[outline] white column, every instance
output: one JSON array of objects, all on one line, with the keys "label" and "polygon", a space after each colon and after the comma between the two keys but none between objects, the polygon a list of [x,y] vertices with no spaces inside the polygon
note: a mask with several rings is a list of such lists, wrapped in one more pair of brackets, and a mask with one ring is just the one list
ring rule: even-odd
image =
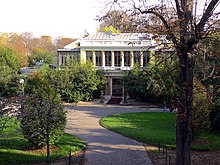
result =
[{"label": "white column", "polygon": [[140,51],[140,67],[143,67],[143,51]]},{"label": "white column", "polygon": [[111,67],[114,67],[115,65],[115,64],[114,51],[111,51]]},{"label": "white column", "polygon": [[124,67],[124,51],[121,51],[121,67]]},{"label": "white column", "polygon": [[110,94],[112,97],[112,89],[113,83],[112,85],[113,82],[111,77],[110,79]]},{"label": "white column", "polygon": [[62,57],[59,52],[58,61],[58,66],[62,65]]},{"label": "white column", "polygon": [[130,67],[133,67],[134,65],[134,58],[133,51],[130,51]]},{"label": "white column", "polygon": [[96,65],[96,60],[95,51],[92,51],[92,61],[94,68]]},{"label": "white column", "polygon": [[105,67],[105,53],[106,52],[102,51],[102,67]]}]

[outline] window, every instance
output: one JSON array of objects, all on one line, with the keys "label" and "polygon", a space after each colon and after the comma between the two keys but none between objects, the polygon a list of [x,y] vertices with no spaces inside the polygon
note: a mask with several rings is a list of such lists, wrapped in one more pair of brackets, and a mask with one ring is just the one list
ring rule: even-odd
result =
[{"label": "window", "polygon": [[124,51],[124,66],[130,66],[130,51]]},{"label": "window", "polygon": [[134,59],[134,63],[136,63],[140,64],[140,51],[134,51],[133,53]]},{"label": "window", "polygon": [[70,60],[74,60],[73,59],[77,62],[79,62],[80,56],[80,51],[69,51],[71,52],[67,52],[66,55],[68,55]]},{"label": "window", "polygon": [[111,66],[111,51],[105,51],[105,66]]},{"label": "window", "polygon": [[64,64],[64,60],[65,60],[63,55],[62,57],[61,55],[61,64],[63,65]]},{"label": "window", "polygon": [[101,51],[97,51],[95,52],[96,60],[96,66],[102,66],[102,52]]},{"label": "window", "polygon": [[74,51],[73,54],[76,62],[79,62],[80,60],[80,51]]},{"label": "window", "polygon": [[90,61],[91,63],[92,61],[92,51],[86,51],[86,62]]},{"label": "window", "polygon": [[114,54],[115,66],[119,67],[121,64],[121,52],[119,51],[114,51]]},{"label": "window", "polygon": [[150,58],[150,52],[148,51],[144,51],[143,54],[143,66],[147,66],[148,62],[149,64]]}]

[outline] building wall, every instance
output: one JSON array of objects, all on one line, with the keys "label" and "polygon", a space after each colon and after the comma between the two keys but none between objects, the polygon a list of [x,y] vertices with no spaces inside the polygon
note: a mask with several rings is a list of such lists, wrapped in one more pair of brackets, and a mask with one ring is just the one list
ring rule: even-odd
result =
[{"label": "building wall", "polygon": [[145,35],[145,37],[142,37],[142,34],[134,33],[127,34],[109,35],[99,33],[97,35],[85,38],[75,42],[68,45],[63,49],[58,50],[58,67],[65,63],[68,58],[73,58],[73,56],[79,55],[79,57],[76,57],[77,61],[83,63],[87,62],[87,60],[90,60],[95,68],[102,70],[106,77],[106,86],[105,95],[112,97],[112,92],[113,80],[117,78],[118,79],[122,78],[124,73],[125,72],[132,69],[137,61],[140,67],[146,67],[150,63],[154,64],[156,59],[154,55],[156,54],[154,50],[149,50],[147,49],[156,43],[159,44],[160,40],[155,42],[150,35]]}]

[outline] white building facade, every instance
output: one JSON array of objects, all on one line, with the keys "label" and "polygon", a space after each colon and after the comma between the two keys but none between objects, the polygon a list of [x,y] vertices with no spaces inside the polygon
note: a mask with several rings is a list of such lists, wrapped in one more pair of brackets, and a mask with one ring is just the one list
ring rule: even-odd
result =
[{"label": "white building facade", "polygon": [[65,64],[68,58],[70,59],[74,59],[79,62],[84,62],[91,61],[96,69],[102,70],[106,78],[106,83],[105,98],[118,97],[122,97],[124,92],[123,91],[122,78],[126,72],[130,70],[134,67],[135,63],[142,67],[146,67],[150,60],[151,55],[156,53],[155,48],[161,40],[160,41],[153,39],[152,35],[144,33],[126,33],[112,34],[111,32],[105,33],[98,32],[97,34],[85,37],[67,45],[62,49],[58,49],[57,53],[58,57],[58,66]]}]

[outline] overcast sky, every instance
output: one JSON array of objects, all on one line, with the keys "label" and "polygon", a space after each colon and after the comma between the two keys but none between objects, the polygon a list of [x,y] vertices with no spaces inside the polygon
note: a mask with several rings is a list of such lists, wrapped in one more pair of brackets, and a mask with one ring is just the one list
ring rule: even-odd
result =
[{"label": "overcast sky", "polygon": [[94,33],[98,27],[99,23],[98,21],[94,21],[95,17],[99,14],[103,7],[103,0],[0,0],[0,7],[1,5],[0,14],[0,32],[14,32],[18,33],[27,32],[33,32],[34,36],[39,37],[42,35],[49,35],[53,37],[57,37],[60,36],[73,38],[82,37],[85,30],[90,33]]}]

